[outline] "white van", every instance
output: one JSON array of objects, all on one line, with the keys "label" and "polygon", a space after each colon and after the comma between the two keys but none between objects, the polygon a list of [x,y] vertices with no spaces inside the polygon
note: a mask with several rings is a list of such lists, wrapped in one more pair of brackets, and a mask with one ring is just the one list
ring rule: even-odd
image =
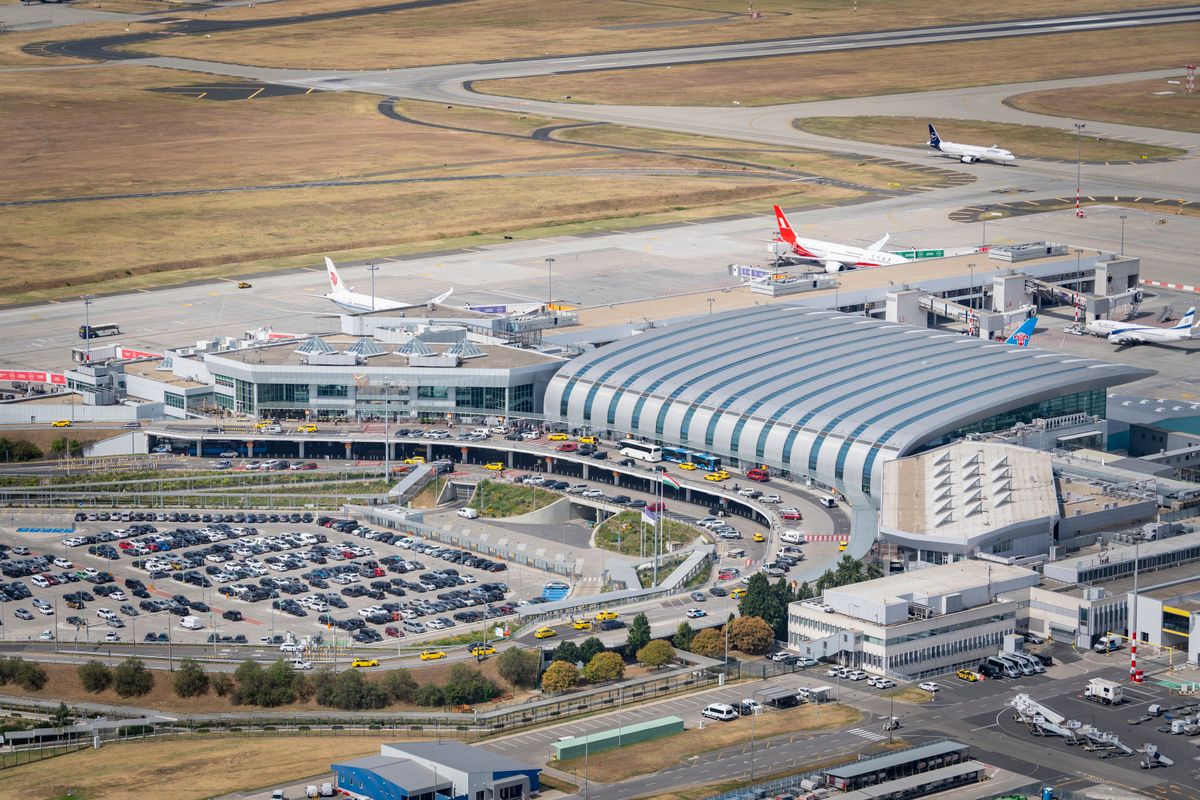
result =
[{"label": "white van", "polygon": [[185,616],[180,619],[180,627],[191,630],[198,630],[204,627],[199,618],[195,616]]},{"label": "white van", "polygon": [[821,505],[827,508],[832,508],[836,506],[837,502],[835,498],[829,495],[823,495],[817,499]]},{"label": "white van", "polygon": [[479,515],[477,510],[469,507],[463,507],[458,510],[457,515],[467,519],[476,519]]},{"label": "white van", "polygon": [[785,530],[779,534],[780,541],[792,544],[799,544],[805,541],[805,537],[802,531],[796,530]]},{"label": "white van", "polygon": [[702,712],[703,717],[720,721],[729,721],[737,718],[739,716],[736,711],[731,705],[722,703],[714,703],[705,707]]}]

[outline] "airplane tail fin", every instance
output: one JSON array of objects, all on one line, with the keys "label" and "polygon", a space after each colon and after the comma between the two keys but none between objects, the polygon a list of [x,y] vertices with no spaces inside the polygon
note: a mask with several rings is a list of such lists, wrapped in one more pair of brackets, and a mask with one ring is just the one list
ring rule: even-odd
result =
[{"label": "airplane tail fin", "polygon": [[881,251],[882,249],[890,239],[890,233],[884,235],[882,238],[870,245],[869,250],[874,251]]},{"label": "airplane tail fin", "polygon": [[1031,339],[1039,319],[1035,316],[1029,318],[1006,340],[1006,344],[1014,345],[1020,347],[1026,347]]},{"label": "airplane tail fin", "polygon": [[1193,326],[1195,321],[1196,311],[1195,307],[1191,307],[1185,314],[1174,328],[1180,330],[1190,330]]},{"label": "airplane tail fin", "polygon": [[941,140],[935,128],[932,124],[928,124],[929,134],[929,140],[928,144],[931,148],[941,150]]},{"label": "airplane tail fin", "polygon": [[774,205],[774,210],[781,239],[785,242],[794,246],[796,244],[797,238],[784,213],[778,205]]},{"label": "airplane tail fin", "polygon": [[349,291],[349,288],[344,285],[331,258],[325,256],[325,261],[332,294],[340,294]]}]

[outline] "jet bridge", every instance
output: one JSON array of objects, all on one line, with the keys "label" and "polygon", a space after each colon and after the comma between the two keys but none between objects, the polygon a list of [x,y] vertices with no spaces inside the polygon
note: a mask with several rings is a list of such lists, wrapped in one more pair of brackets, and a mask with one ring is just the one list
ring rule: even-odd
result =
[{"label": "jet bridge", "polygon": [[1112,295],[1102,296],[1075,290],[1025,275],[1025,291],[1032,296],[1055,305],[1069,305],[1075,307],[1077,321],[1091,321],[1099,317],[1112,315],[1117,309],[1127,306],[1124,311],[1124,318],[1128,319],[1136,313],[1143,299],[1143,291],[1139,288],[1127,289]]}]

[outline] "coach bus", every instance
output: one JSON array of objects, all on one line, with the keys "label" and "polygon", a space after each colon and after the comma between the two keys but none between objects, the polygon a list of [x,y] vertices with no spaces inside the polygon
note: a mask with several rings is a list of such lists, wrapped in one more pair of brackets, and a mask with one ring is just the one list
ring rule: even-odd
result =
[{"label": "coach bus", "polygon": [[118,324],[108,323],[109,324],[86,325],[79,326],[78,338],[89,339],[120,334],[121,332]]},{"label": "coach bus", "polygon": [[623,456],[654,462],[663,461],[663,448],[657,445],[626,438],[618,445],[618,452]]}]

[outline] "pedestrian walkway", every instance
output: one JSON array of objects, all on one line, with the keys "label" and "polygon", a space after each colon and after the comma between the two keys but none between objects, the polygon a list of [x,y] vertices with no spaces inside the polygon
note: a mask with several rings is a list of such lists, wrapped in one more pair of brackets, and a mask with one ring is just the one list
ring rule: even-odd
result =
[{"label": "pedestrian walkway", "polygon": [[879,741],[887,738],[886,734],[871,731],[861,728],[853,728],[848,730],[848,733],[873,741]]}]

